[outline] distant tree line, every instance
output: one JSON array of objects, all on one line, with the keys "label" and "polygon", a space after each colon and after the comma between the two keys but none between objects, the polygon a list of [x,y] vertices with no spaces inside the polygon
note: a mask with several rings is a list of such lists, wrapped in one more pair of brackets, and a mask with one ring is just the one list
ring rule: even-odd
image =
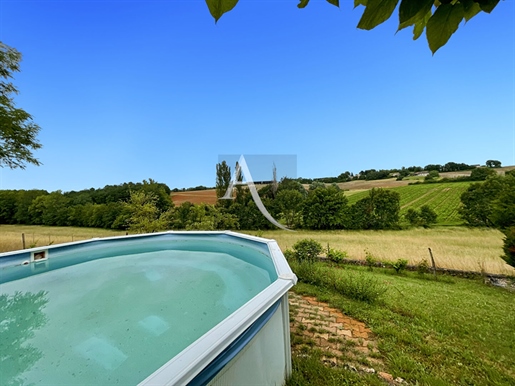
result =
[{"label": "distant tree line", "polygon": [[456,182],[479,181],[484,181],[488,178],[497,175],[497,172],[493,168],[485,167],[475,167],[471,172],[469,176],[460,176],[449,178],[448,177],[440,178],[440,173],[436,170],[432,170],[425,176],[424,181],[417,181],[409,183],[409,185],[425,184],[436,183],[451,183]]},{"label": "distant tree line", "polygon": [[[425,166],[413,166],[390,169],[379,169],[381,170],[371,169],[363,170],[356,174],[348,171],[342,172],[338,176],[330,177],[306,178],[300,177],[293,179],[302,184],[311,184],[315,182],[319,182],[327,184],[348,182],[355,180],[378,180],[392,178],[396,177],[399,181],[406,177],[415,175],[422,172],[436,172],[436,173],[465,171],[478,169],[480,165],[470,165],[462,163],[449,162],[443,165],[437,164],[429,164]],[[438,180],[438,182],[478,181],[484,180],[486,177],[473,178],[466,176],[459,176],[461,177],[445,178]],[[207,190],[212,188],[201,185],[196,187],[184,188],[173,188],[172,192]],[[486,168],[500,168],[502,164],[497,160],[487,160],[485,164]],[[258,185],[272,183],[272,181],[254,181]],[[429,178],[428,180],[432,180],[437,183],[436,179]]]},{"label": "distant tree line", "polygon": [[150,194],[155,198],[155,206],[163,212],[169,209],[173,204],[170,197],[170,190],[166,184],[159,183],[151,179],[140,183],[126,183],[119,185],[109,185],[99,189],[91,189],[78,191],[64,192],[59,191],[51,192],[44,190],[0,190],[0,224],[14,224],[64,226],[96,227],[103,228],[127,229],[129,214],[125,205],[130,200],[131,192],[140,191]]},{"label": "distant tree line", "polygon": [[[473,171],[478,168],[478,165],[470,165],[463,163],[449,162],[443,165],[439,164],[429,164],[425,166],[412,166],[393,169],[367,169],[355,174],[348,171],[343,172],[336,177],[324,177],[311,179],[307,178],[297,178],[296,180],[303,184],[310,184],[314,182],[331,183],[341,183],[356,180],[364,180],[368,181],[386,179],[395,177],[399,180],[417,173],[434,171],[439,173],[450,172],[455,172],[472,170]],[[487,168],[497,168],[501,167],[501,162],[496,160],[487,160],[485,164]],[[456,177],[458,178],[447,179],[451,182],[457,181],[461,178],[462,181],[471,179],[467,177]]]},{"label": "distant tree line", "polygon": [[[169,229],[205,230],[228,229],[258,230],[275,228],[259,211],[247,187],[237,186],[232,200],[221,200],[215,205],[184,203],[175,207],[170,197],[170,189],[164,184],[152,180],[141,183],[128,183],[96,189],[69,192],[36,190],[0,190],[0,224],[95,227],[127,230],[137,232],[150,232]],[[331,185],[315,182],[307,189],[299,182],[285,177],[280,181],[266,185],[259,190],[259,196],[273,217],[292,228],[301,228],[321,230],[338,229],[394,229],[399,227],[400,198],[398,193],[384,189],[372,189],[369,196],[350,206],[343,191],[335,184]],[[227,186],[231,175],[226,173],[222,184]],[[219,196],[224,194],[225,190],[219,186]]]}]

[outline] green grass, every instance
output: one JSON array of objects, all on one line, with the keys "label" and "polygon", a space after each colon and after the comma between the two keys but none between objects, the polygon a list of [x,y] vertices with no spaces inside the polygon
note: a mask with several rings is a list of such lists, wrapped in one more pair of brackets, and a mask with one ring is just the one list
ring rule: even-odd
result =
[{"label": "green grass", "polygon": [[323,354],[320,350],[314,349],[302,353],[293,359],[293,372],[291,377],[286,384],[288,386],[347,386],[354,385],[358,386],[385,385],[376,375],[368,374],[359,374],[349,369],[341,367],[337,368],[329,369],[322,362],[322,358]]},{"label": "green grass", "polygon": [[[366,323],[377,337],[380,351],[387,371],[395,377],[401,377],[411,384],[432,385],[515,385],[515,293],[501,288],[486,286],[480,281],[439,276],[437,282],[428,275],[422,276],[416,273],[395,274],[389,270],[375,270],[371,272],[359,267],[346,267],[347,274],[367,275],[382,282],[388,289],[379,302],[365,303],[346,297],[327,287],[317,286],[299,282],[293,290],[298,293],[314,296],[349,315]],[[315,364],[318,353],[314,350],[302,356],[297,355],[293,357],[295,373],[289,385],[322,385],[325,379],[337,378],[342,370],[326,367],[323,371]]]},{"label": "green grass", "polygon": [[[401,216],[410,208],[417,209],[426,204],[438,214],[437,225],[458,225],[463,223],[458,211],[461,204],[460,198],[462,193],[466,190],[471,183],[469,182],[455,182],[453,183],[440,183],[413,185],[391,188],[390,189],[400,194]],[[368,196],[368,191],[361,191],[354,194],[348,195],[348,200],[350,206],[365,197]]]}]

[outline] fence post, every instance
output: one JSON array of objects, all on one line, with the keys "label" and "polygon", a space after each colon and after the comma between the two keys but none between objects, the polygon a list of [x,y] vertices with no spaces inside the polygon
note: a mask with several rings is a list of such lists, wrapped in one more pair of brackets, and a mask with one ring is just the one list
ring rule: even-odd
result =
[{"label": "fence post", "polygon": [[26,247],[25,239],[25,235],[26,234],[22,233],[22,246],[24,250]]},{"label": "fence post", "polygon": [[428,248],[432,263],[433,273],[436,279],[436,266],[434,258],[432,252],[431,248]]}]

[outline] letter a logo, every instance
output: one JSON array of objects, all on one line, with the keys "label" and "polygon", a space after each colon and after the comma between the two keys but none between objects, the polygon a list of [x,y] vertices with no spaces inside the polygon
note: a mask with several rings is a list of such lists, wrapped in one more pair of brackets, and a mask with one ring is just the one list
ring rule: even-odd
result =
[{"label": "letter a logo", "polygon": [[[247,185],[254,201],[260,211],[265,217],[269,222],[282,229],[292,231],[288,228],[276,221],[267,210],[261,200],[257,191],[250,172],[245,159],[243,155],[241,155],[237,164],[234,176],[231,180],[228,188],[224,196],[219,199],[232,199],[232,196],[234,185]],[[244,178],[246,182],[240,181],[240,177]]]}]

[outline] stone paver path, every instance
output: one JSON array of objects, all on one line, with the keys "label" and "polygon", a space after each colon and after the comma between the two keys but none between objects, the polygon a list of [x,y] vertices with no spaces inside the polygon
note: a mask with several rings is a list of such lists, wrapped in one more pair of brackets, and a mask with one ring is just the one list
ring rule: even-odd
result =
[{"label": "stone paver path", "polygon": [[[290,324],[292,333],[303,336],[303,343],[292,342],[292,350],[294,354],[302,350],[302,346],[307,342],[328,354],[322,358],[326,364],[332,366],[346,366],[354,370],[377,374],[389,383],[394,383],[393,377],[389,374],[380,371],[384,366],[378,355],[377,343],[372,332],[364,323],[345,315],[340,311],[312,297],[304,296],[289,292],[290,314]],[[401,379],[395,379],[396,383],[402,383]]]}]

